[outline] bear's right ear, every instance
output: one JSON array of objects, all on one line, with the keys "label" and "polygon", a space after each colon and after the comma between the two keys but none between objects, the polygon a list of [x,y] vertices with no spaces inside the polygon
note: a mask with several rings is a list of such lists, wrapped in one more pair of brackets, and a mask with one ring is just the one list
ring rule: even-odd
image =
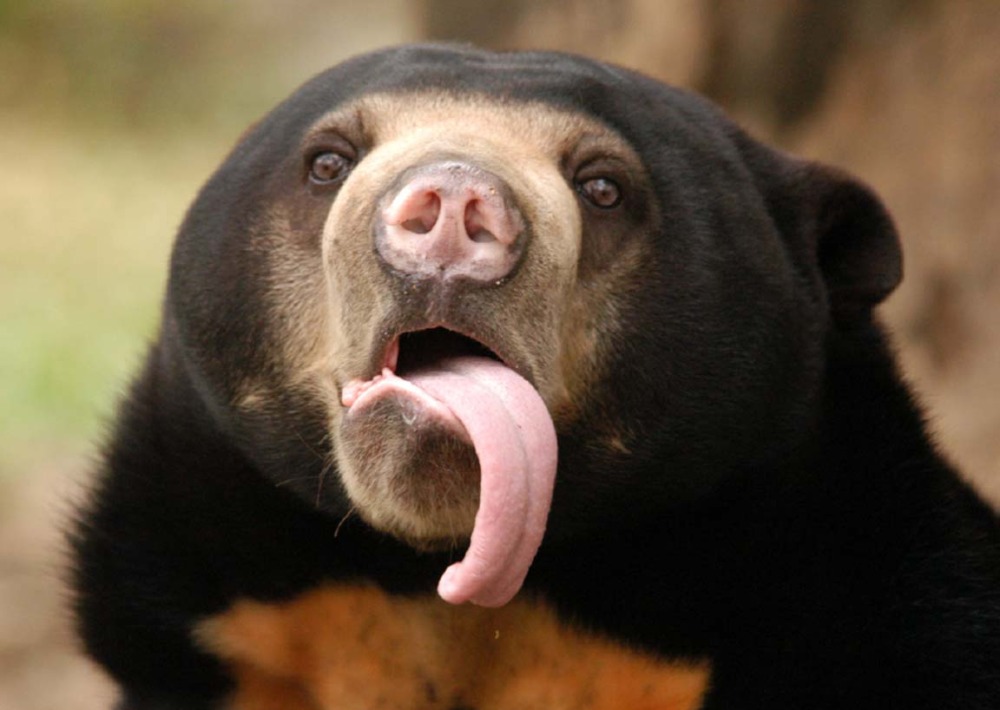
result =
[{"label": "bear's right ear", "polygon": [[815,257],[827,289],[830,306],[834,316],[841,320],[867,314],[893,292],[902,279],[902,255],[898,235],[891,218],[880,200],[872,190],[849,175],[825,166],[811,164],[806,167],[803,184],[804,190],[800,195],[811,215],[808,221],[814,231]]}]

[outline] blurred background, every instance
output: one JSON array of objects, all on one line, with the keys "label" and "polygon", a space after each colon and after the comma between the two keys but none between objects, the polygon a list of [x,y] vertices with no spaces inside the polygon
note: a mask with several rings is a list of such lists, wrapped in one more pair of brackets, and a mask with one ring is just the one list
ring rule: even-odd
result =
[{"label": "blurred background", "polygon": [[105,679],[75,652],[63,602],[59,527],[85,484],[100,433],[155,327],[170,242],[189,201],[244,128],[311,75],[346,56],[391,43],[431,38],[470,41],[493,48],[545,48],[575,51],[626,65],[711,96],[761,138],[803,155],[846,168],[874,186],[896,218],[906,247],[906,283],[883,308],[908,374],[933,412],[931,423],[944,449],[993,500],[1000,502],[1000,4],[993,0],[544,0],[243,0],[239,3],[169,0],[0,0],[0,710],[108,708],[112,694]]}]

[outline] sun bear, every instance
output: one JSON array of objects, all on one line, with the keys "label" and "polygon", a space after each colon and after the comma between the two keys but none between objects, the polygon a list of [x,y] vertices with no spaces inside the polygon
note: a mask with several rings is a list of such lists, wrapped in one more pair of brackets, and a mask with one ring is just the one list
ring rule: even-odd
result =
[{"label": "sun bear", "polygon": [[585,709],[1000,708],[1000,527],[996,516],[937,454],[873,311],[902,278],[899,242],[891,219],[873,191],[841,172],[789,156],[756,142],[706,100],[622,68],[558,53],[503,53],[429,45],[394,48],[354,58],[312,79],[248,131],[199,193],[176,237],[159,333],[117,416],[97,482],[73,532],[75,611],[87,651],[121,684],[123,709]]}]

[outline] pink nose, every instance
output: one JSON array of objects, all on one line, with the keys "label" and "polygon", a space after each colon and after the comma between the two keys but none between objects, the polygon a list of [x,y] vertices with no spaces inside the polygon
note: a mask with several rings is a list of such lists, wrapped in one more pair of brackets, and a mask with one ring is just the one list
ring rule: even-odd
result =
[{"label": "pink nose", "polygon": [[382,223],[376,234],[376,247],[383,260],[397,271],[418,276],[439,278],[464,277],[479,281],[497,281],[508,275],[518,260],[524,240],[519,238],[524,230],[521,214],[512,203],[509,190],[499,177],[462,162],[442,162],[419,168],[388,201],[381,214]]}]

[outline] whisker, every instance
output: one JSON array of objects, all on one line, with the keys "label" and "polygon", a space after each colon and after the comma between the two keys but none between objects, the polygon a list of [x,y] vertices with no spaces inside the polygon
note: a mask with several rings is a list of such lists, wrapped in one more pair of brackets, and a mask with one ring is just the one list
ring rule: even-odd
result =
[{"label": "whisker", "polygon": [[334,538],[338,537],[340,531],[343,526],[356,510],[356,509],[353,505],[340,521],[336,527],[334,533]]},{"label": "whisker", "polygon": [[321,497],[327,474],[333,469],[333,461],[327,461],[321,470],[317,480],[317,486],[315,502],[315,506],[319,509]]},{"label": "whisker", "polygon": [[309,444],[303,436],[299,432],[299,431],[293,428],[292,431],[300,441],[314,456],[321,461],[326,462],[326,457]]},{"label": "whisker", "polygon": [[279,488],[292,483],[299,481],[312,479],[314,476],[308,475],[306,476],[301,476],[288,478],[278,482],[273,485]]}]

